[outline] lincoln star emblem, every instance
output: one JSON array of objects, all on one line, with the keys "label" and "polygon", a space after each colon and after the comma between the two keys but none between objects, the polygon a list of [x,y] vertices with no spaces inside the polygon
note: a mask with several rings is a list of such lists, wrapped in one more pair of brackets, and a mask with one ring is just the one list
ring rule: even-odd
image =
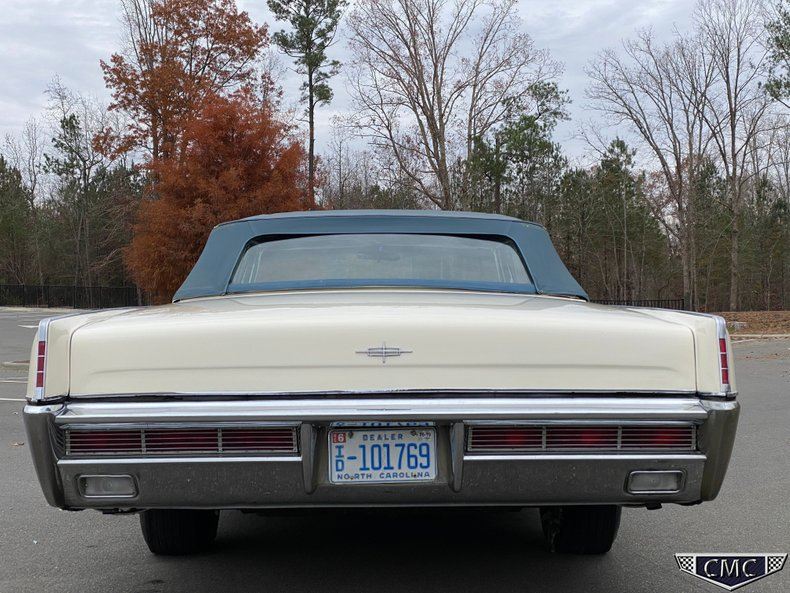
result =
[{"label": "lincoln star emblem", "polygon": [[362,354],[372,358],[381,358],[382,363],[386,363],[388,357],[399,357],[404,354],[409,354],[413,352],[410,350],[406,350],[396,347],[387,346],[386,343],[382,343],[382,346],[373,347],[363,350],[356,351],[357,354]]}]

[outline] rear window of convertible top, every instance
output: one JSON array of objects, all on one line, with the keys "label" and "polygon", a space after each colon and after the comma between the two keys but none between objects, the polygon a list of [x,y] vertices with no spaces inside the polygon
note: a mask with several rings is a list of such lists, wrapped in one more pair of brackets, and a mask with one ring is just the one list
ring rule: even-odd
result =
[{"label": "rear window of convertible top", "polygon": [[278,238],[251,243],[244,252],[233,274],[229,287],[229,292],[241,292],[267,286],[298,285],[387,285],[442,286],[458,287],[468,284],[470,288],[478,288],[483,285],[526,288],[532,285],[527,269],[515,246],[505,238],[428,234],[371,234],[333,234]]}]

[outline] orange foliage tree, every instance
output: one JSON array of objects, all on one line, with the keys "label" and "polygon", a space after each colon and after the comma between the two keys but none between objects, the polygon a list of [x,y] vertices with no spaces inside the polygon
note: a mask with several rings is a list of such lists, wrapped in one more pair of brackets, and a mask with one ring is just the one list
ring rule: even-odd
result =
[{"label": "orange foliage tree", "polygon": [[122,130],[105,130],[95,138],[98,146],[105,153],[116,154],[139,148],[145,149],[153,159],[168,156],[176,147],[187,121],[206,97],[232,93],[256,84],[256,61],[262,49],[269,45],[267,28],[256,26],[245,12],[238,11],[235,0],[122,0],[125,51],[111,55],[109,62],[101,61],[105,82],[113,97],[110,108],[128,115],[128,125]]},{"label": "orange foliage tree", "polygon": [[156,190],[158,199],[143,201],[134,230],[134,237],[125,254],[126,263],[138,285],[151,292],[157,301],[164,301],[173,294],[194,264],[212,228],[220,222],[263,213],[314,208],[307,198],[303,148],[290,134],[289,126],[282,121],[268,104],[262,104],[247,92],[231,97],[218,97],[205,101],[197,117],[184,125],[182,149],[178,154],[152,161],[151,168],[158,179]]}]

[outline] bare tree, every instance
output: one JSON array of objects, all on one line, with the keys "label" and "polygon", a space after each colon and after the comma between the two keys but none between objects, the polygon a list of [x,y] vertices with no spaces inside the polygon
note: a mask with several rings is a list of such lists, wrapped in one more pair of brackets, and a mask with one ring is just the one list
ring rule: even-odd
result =
[{"label": "bare tree", "polygon": [[520,104],[529,99],[530,88],[533,84],[558,76],[561,72],[561,66],[552,60],[546,50],[537,50],[531,37],[521,30],[522,22],[516,17],[517,1],[507,0],[502,2],[491,4],[483,26],[474,40],[474,50],[470,57],[462,60],[464,67],[468,69],[469,81],[468,97],[464,105],[467,111],[466,124],[466,157],[471,153],[475,138],[480,138],[507,117],[510,109],[524,107]]},{"label": "bare tree", "polygon": [[636,39],[624,43],[622,54],[612,50],[603,51],[587,68],[591,83],[586,93],[594,108],[605,114],[613,125],[627,125],[649,150],[661,173],[665,191],[651,192],[655,214],[678,244],[681,257],[684,298],[689,305],[696,305],[695,244],[693,229],[693,194],[694,180],[702,163],[709,139],[704,123],[707,93],[713,83],[713,67],[700,58],[701,46],[696,38],[678,36],[672,43],[661,45],[656,43],[650,31],[642,31]]},{"label": "bare tree", "polygon": [[60,210],[64,223],[71,226],[69,235],[73,244],[73,276],[75,284],[93,285],[99,272],[120,257],[118,242],[128,225],[128,205],[124,196],[113,195],[111,186],[106,181],[112,165],[122,163],[121,158],[114,160],[102,154],[94,143],[94,139],[99,130],[117,127],[117,114],[109,111],[95,99],[70,90],[56,79],[47,89],[49,100],[48,113],[51,120],[53,137],[50,148],[44,156],[44,170],[56,177],[54,206]]},{"label": "bare tree", "polygon": [[715,73],[714,86],[705,93],[705,108],[702,113],[727,182],[728,205],[731,217],[730,234],[730,310],[737,310],[739,305],[739,242],[745,187],[755,172],[748,166],[749,148],[760,133],[771,102],[761,85],[767,72],[766,66],[767,52],[763,43],[765,14],[763,0],[700,0],[695,17],[705,55]]},{"label": "bare tree", "polygon": [[36,269],[36,275],[40,284],[44,284],[43,270],[41,258],[41,240],[38,223],[40,202],[41,180],[43,171],[44,145],[43,129],[39,119],[31,118],[25,124],[19,136],[5,135],[5,149],[11,160],[12,165],[19,170],[27,191],[28,208],[32,219],[32,239]]},{"label": "bare tree", "polygon": [[359,0],[349,16],[350,44],[354,57],[351,65],[350,82],[355,101],[358,129],[378,148],[390,151],[401,172],[436,208],[451,209],[455,207],[450,168],[457,155],[470,152],[473,138],[483,134],[505,116],[507,104],[525,98],[530,85],[557,73],[558,68],[544,52],[535,51],[531,39],[519,30],[516,0],[458,0],[452,3],[447,0]]},{"label": "bare tree", "polygon": [[763,150],[761,161],[764,165],[767,174],[781,199],[790,207],[790,117],[784,113],[773,116],[764,129],[764,139],[759,143]]}]

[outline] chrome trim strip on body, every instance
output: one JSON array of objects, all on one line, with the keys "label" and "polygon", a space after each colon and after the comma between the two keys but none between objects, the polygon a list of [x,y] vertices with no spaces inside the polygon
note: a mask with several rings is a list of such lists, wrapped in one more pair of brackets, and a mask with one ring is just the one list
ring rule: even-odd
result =
[{"label": "chrome trim strip on body", "polygon": [[610,420],[582,419],[575,420],[562,419],[560,420],[552,419],[546,420],[475,420],[465,423],[470,426],[535,426],[537,427],[549,425],[581,425],[592,423],[598,426],[617,426],[621,425],[636,426],[687,426],[691,423],[680,420],[664,420],[642,419],[633,419],[622,421],[614,419]]},{"label": "chrome trim strip on body", "polygon": [[700,399],[721,400],[735,400],[738,394],[738,391],[728,391],[726,392],[699,392]]},{"label": "chrome trim strip on body", "polygon": [[123,403],[102,402],[98,403],[74,402],[66,404],[54,420],[58,425],[139,422],[192,422],[241,421],[286,421],[325,422],[384,419],[389,421],[410,420],[448,421],[501,420],[561,420],[565,419],[616,420],[653,420],[704,421],[707,417],[706,409],[697,398],[537,398],[480,398],[357,399],[289,400],[157,402]]},{"label": "chrome trim strip on body", "polygon": [[142,457],[138,456],[130,457],[94,458],[62,458],[57,461],[57,466],[70,466],[101,465],[106,466],[121,465],[172,463],[176,464],[213,463],[256,463],[261,462],[284,463],[301,462],[301,456],[268,456],[241,456],[213,457],[185,456]]},{"label": "chrome trim strip on body", "polygon": [[143,422],[129,422],[121,423],[115,422],[103,424],[99,423],[88,423],[84,424],[74,423],[68,423],[67,428],[71,430],[90,430],[94,431],[105,430],[109,431],[120,430],[175,429],[180,430],[193,429],[252,428],[296,428],[301,424],[297,422],[264,422],[246,421],[236,422],[232,421],[216,422],[160,422],[152,420]]},{"label": "chrome trim strip on body", "polygon": [[[700,453],[632,453],[622,454],[610,451],[593,453],[551,453],[547,454],[537,453],[514,455],[467,453],[463,456],[463,461],[549,461],[554,460],[587,461],[619,460],[637,461],[658,460],[695,461],[705,460],[705,455]],[[57,461],[58,465],[75,465],[98,464],[106,465],[125,464],[176,463],[180,464],[199,463],[214,463],[218,464],[240,462],[302,462],[301,457],[285,456],[242,456],[228,457],[172,456],[155,457],[126,456],[103,459],[77,459],[63,458]]]},{"label": "chrome trim strip on body", "polygon": [[32,405],[54,405],[69,401],[80,402],[100,402],[109,401],[123,403],[127,402],[168,401],[191,401],[207,399],[221,399],[225,401],[237,401],[258,398],[267,398],[283,400],[300,399],[318,399],[335,398],[354,399],[362,397],[375,397],[380,399],[428,396],[438,399],[464,397],[486,398],[501,396],[519,396],[533,399],[562,397],[575,398],[595,396],[625,398],[644,396],[651,396],[667,398],[687,398],[692,397],[703,400],[736,400],[737,391],[721,392],[642,390],[616,391],[586,390],[474,390],[444,389],[440,390],[416,389],[414,390],[315,391],[305,392],[185,392],[127,393],[88,395],[62,395],[46,397],[39,400],[27,400]]},{"label": "chrome trim strip on body", "polygon": [[695,461],[702,461],[706,459],[705,455],[698,453],[628,453],[623,454],[614,452],[580,453],[571,452],[567,454],[554,452],[549,454],[535,453],[514,455],[510,454],[496,454],[468,453],[464,455],[464,461],[543,461],[562,460],[577,461],[610,460],[646,461],[650,460]]},{"label": "chrome trim strip on body", "polygon": [[625,390],[575,389],[404,389],[366,390],[272,391],[232,391],[210,392],[204,391],[196,392],[190,391],[115,393],[90,394],[70,393],[69,398],[75,400],[111,399],[168,398],[309,398],[336,397],[397,397],[426,395],[444,397],[472,396],[485,397],[504,395],[513,396],[523,395],[532,397],[581,396],[598,395],[602,396],[623,397],[638,395],[673,396],[695,396],[699,393],[694,389],[682,390],[629,389]]},{"label": "chrome trim strip on body", "polygon": [[42,415],[59,414],[65,409],[65,405],[62,403],[38,405],[27,403],[24,409],[24,413],[27,415]]}]

